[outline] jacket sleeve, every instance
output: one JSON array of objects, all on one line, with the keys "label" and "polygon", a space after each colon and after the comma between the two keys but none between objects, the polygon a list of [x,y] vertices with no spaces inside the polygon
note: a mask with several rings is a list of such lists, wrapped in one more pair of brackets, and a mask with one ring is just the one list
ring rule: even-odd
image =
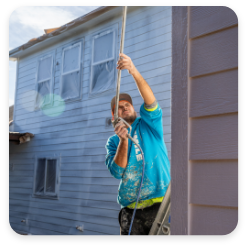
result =
[{"label": "jacket sleeve", "polygon": [[153,104],[149,105],[145,105],[145,103],[142,104],[140,110],[140,115],[143,121],[148,125],[150,129],[157,138],[162,139],[163,139],[163,125],[162,114],[162,110],[156,100]]},{"label": "jacket sleeve", "polygon": [[116,153],[117,147],[112,138],[113,137],[110,137],[107,142],[106,147],[105,145],[107,152],[105,163],[112,176],[118,179],[121,179],[123,176],[125,169],[117,165],[114,161],[114,157]]}]

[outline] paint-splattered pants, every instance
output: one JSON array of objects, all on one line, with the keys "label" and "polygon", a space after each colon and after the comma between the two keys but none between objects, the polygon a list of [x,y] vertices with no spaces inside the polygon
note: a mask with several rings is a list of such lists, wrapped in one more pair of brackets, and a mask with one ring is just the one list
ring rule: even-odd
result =
[{"label": "paint-splattered pants", "polygon": [[[153,223],[155,219],[161,203],[156,203],[151,206],[143,209],[137,209],[136,212],[132,227],[131,234],[132,235],[148,235]],[[122,209],[121,210],[119,214],[119,222],[121,230],[121,235],[128,235],[129,229],[130,226],[133,213],[134,210],[126,207]]]}]

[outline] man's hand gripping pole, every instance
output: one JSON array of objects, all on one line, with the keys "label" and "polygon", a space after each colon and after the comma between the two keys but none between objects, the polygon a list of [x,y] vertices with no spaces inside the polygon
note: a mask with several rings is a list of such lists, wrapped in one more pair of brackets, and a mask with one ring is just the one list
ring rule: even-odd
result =
[{"label": "man's hand gripping pole", "polygon": [[131,134],[132,128],[130,124],[126,122],[123,118],[119,117],[118,117],[112,121],[113,128],[114,127],[115,127],[117,123],[122,122],[128,127],[126,128],[130,128],[129,133],[127,135],[128,138],[132,140],[135,144],[137,143],[131,136]]}]

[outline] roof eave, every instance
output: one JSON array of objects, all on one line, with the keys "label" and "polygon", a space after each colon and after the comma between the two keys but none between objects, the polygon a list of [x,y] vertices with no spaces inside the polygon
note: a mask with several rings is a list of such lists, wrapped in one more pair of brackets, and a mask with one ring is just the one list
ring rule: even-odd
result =
[{"label": "roof eave", "polygon": [[24,50],[26,51],[27,49],[44,41],[44,40],[51,39],[72,29],[89,21],[98,16],[103,14],[108,11],[114,8],[119,7],[117,6],[102,6],[92,11],[87,14],[76,19],[62,26],[56,30],[47,34],[43,35],[39,37],[35,40],[26,43],[20,46],[9,51],[9,58],[11,61],[15,61],[21,55]]},{"label": "roof eave", "polygon": [[11,61],[15,61],[18,59],[15,57],[11,57],[13,56],[17,53],[19,53],[17,52],[21,50],[19,48],[21,47],[16,47],[18,48],[15,48],[9,51],[9,60]]}]

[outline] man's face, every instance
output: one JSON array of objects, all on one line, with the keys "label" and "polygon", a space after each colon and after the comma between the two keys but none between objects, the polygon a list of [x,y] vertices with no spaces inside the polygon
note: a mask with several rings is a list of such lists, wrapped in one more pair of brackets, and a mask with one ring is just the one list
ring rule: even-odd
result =
[{"label": "man's face", "polygon": [[119,101],[118,116],[122,118],[130,124],[132,124],[136,118],[137,117],[137,113],[135,111],[133,107],[130,103],[125,101],[121,101],[120,103]]}]

